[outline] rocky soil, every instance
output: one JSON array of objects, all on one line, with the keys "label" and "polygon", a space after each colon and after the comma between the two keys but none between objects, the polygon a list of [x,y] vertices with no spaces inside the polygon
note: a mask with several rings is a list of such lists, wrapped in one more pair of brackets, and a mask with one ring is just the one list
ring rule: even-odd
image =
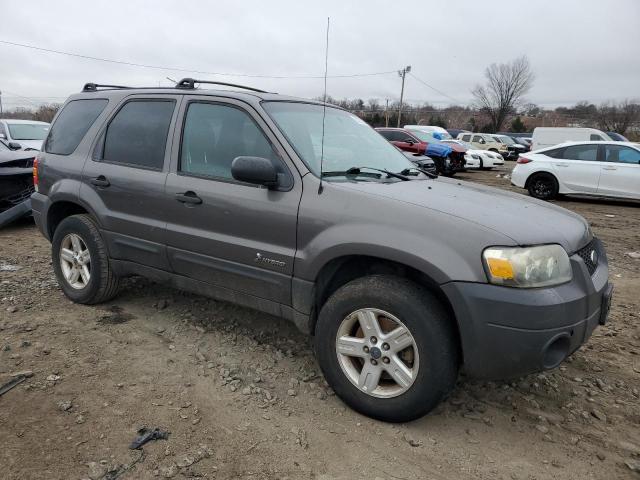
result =
[{"label": "rocky soil", "polygon": [[[0,386],[22,371],[27,378],[0,398],[0,478],[13,479],[219,478],[264,479],[595,479],[640,479],[640,254],[640,204],[600,200],[561,199],[556,203],[584,215],[607,246],[615,295],[609,324],[596,330],[588,344],[557,369],[508,382],[470,382],[462,376],[453,395],[430,415],[410,424],[396,425],[373,421],[346,408],[325,383],[312,354],[309,340],[286,321],[224,303],[176,291],[140,278],[126,280],[119,296],[106,305],[83,306],[70,303],[58,288],[51,267],[49,246],[29,220],[0,231]],[[501,171],[466,173],[461,178],[514,190],[507,177],[510,165]],[[142,426],[170,431],[168,439],[149,442],[142,450],[130,450],[128,446]]]}]

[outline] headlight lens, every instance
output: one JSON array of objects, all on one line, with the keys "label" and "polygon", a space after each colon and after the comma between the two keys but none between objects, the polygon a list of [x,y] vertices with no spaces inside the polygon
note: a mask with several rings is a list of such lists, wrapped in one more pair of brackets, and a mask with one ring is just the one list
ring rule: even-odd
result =
[{"label": "headlight lens", "polygon": [[560,245],[543,245],[531,247],[491,247],[484,250],[483,259],[489,281],[494,284],[513,287],[526,288],[551,286],[567,282],[572,279],[572,271],[568,254]]}]

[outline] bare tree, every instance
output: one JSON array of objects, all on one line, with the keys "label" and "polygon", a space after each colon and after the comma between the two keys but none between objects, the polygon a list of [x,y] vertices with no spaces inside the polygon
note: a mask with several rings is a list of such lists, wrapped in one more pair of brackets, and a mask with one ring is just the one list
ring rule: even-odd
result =
[{"label": "bare tree", "polygon": [[484,71],[488,83],[484,86],[477,85],[472,91],[480,109],[489,115],[491,122],[491,127],[495,133],[500,130],[508,115],[512,113],[522,97],[530,90],[535,76],[531,69],[529,61],[525,55],[505,64],[492,64]]},{"label": "bare tree", "polygon": [[624,136],[628,128],[636,123],[640,120],[640,104],[636,102],[627,99],[617,104],[613,103],[605,103],[600,106],[597,111],[598,122],[601,129],[605,131],[614,131]]}]

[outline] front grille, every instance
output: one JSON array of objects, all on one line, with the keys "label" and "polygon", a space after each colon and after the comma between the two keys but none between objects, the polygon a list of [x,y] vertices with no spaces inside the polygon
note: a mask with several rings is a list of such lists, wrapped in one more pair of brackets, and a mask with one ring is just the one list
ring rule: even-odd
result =
[{"label": "front grille", "polygon": [[593,241],[592,241],[581,249],[576,252],[582,259],[587,267],[590,275],[593,275],[597,268],[599,259],[599,253]]}]

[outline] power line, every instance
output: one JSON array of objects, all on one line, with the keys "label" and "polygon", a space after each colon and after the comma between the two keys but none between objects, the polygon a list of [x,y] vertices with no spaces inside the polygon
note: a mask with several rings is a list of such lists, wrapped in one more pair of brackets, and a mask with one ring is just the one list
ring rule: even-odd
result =
[{"label": "power line", "polygon": [[[209,75],[256,78],[275,79],[323,79],[325,75],[290,75],[292,76],[276,75],[244,74],[221,72],[214,72],[148,64],[144,64],[104,58],[81,54],[45,48],[33,45],[25,44],[3,40],[0,40],[1,44],[31,49],[44,52],[109,63],[160,70],[171,71],[176,71]],[[395,74],[396,70],[389,71],[354,74],[331,75],[329,78],[348,78],[374,76],[391,74]]]},{"label": "power line", "polygon": [[459,104],[463,104],[463,102],[461,102],[453,97],[445,93],[430,85],[416,76],[412,73],[409,73],[409,75],[419,82],[436,92],[444,97],[445,97]]}]

